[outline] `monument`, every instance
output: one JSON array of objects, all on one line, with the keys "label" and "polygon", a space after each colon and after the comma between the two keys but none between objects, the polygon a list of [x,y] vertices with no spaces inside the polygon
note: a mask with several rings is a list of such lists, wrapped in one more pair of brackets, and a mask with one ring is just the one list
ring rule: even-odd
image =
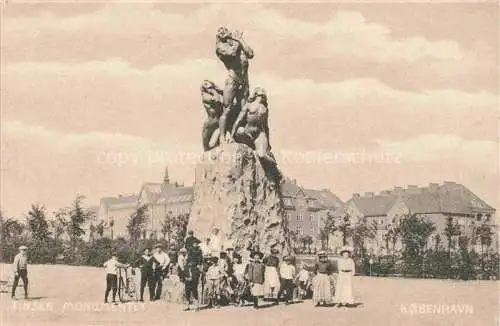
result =
[{"label": "monument", "polygon": [[276,160],[271,151],[268,120],[268,96],[264,88],[256,87],[250,95],[248,72],[249,60],[254,57],[254,52],[242,37],[242,33],[222,27],[217,31],[216,42],[216,54],[225,66],[228,73],[223,89],[219,88],[214,82],[206,80],[202,82],[201,89],[202,103],[208,115],[202,129],[202,141],[204,152],[195,169],[194,201],[187,229],[193,230],[198,237],[205,238],[211,235],[214,228],[219,230],[224,238],[222,242],[236,249],[246,248],[249,242],[256,249],[266,251],[276,248],[283,254],[290,253],[288,234],[280,187],[282,179]]}]

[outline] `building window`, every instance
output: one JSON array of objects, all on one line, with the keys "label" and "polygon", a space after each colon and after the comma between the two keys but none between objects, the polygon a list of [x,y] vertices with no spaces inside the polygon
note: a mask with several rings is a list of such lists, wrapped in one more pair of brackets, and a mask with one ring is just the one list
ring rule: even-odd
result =
[{"label": "building window", "polygon": [[314,219],[314,215],[311,214],[309,217],[309,221],[312,225]]},{"label": "building window", "polygon": [[297,216],[297,221],[303,221],[304,219],[304,217],[302,213],[298,213]]},{"label": "building window", "polygon": [[292,201],[290,198],[284,198],[283,201],[284,201],[284,205],[287,206],[293,206]]},{"label": "building window", "polygon": [[299,225],[298,227],[297,225],[297,234],[300,236],[302,236],[304,233],[303,227]]}]

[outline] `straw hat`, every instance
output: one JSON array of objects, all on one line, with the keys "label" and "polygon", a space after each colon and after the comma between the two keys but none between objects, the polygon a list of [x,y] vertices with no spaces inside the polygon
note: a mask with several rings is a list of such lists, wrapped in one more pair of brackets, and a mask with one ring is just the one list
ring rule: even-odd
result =
[{"label": "straw hat", "polygon": [[347,253],[352,254],[353,250],[353,248],[349,246],[344,246],[340,248],[339,253],[341,255],[345,252],[349,252]]},{"label": "straw hat", "polygon": [[19,250],[27,250],[28,249],[27,246],[23,245],[22,244],[19,248]]},{"label": "straw hat", "polygon": [[263,256],[264,256],[262,252],[258,251],[253,251],[255,252],[252,252],[250,256],[252,258],[256,258],[254,257],[259,256],[259,258],[263,258]]}]

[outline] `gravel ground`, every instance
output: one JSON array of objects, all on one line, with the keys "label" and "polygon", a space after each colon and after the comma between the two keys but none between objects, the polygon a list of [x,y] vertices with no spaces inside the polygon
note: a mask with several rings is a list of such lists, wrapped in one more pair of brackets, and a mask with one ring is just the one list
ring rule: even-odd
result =
[{"label": "gravel ground", "polygon": [[[413,325],[498,325],[498,312],[499,306],[497,281],[473,281],[469,282],[445,280],[423,280],[413,279],[354,277],[354,292],[358,306],[354,308],[323,307],[315,308],[310,300],[290,305],[268,306],[256,311],[251,307],[225,307],[217,309],[183,312],[183,306],[162,302],[128,303],[116,305],[102,303],[105,284],[104,269],[58,265],[30,266],[29,274],[30,282],[30,296],[28,300],[21,299],[22,287],[18,288],[18,300],[12,301],[8,293],[0,294],[1,305],[0,318],[0,325],[69,325],[73,326],[88,325],[167,325],[171,326],[212,325],[257,325],[261,326],[288,325],[335,325],[382,325],[386,326]],[[11,274],[10,266],[1,265],[0,276],[3,281]]]}]

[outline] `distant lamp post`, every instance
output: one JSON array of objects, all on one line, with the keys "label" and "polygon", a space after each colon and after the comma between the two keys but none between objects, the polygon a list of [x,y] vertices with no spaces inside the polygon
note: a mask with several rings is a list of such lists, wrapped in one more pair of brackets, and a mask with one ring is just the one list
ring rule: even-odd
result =
[{"label": "distant lamp post", "polygon": [[372,275],[372,268],[373,260],[371,257],[369,260],[369,272],[371,278]]}]

